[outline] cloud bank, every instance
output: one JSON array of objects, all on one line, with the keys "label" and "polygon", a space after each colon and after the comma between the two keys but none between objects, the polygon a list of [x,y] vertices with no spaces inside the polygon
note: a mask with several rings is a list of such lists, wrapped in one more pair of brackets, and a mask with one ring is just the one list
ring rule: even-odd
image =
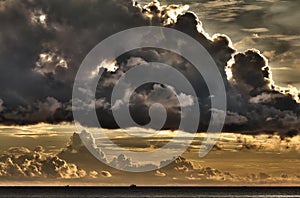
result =
[{"label": "cloud bank", "polygon": [[[57,154],[46,152],[43,147],[39,146],[31,150],[25,147],[12,147],[8,149],[0,155],[0,181],[14,181],[19,180],[24,181],[42,181],[45,185],[45,182],[60,181],[71,185],[75,182],[81,182],[80,184],[99,185],[99,183],[109,185],[113,182],[116,185],[129,185],[133,183],[140,185],[149,185],[153,184],[160,185],[213,185],[232,185],[243,185],[290,184],[298,184],[300,180],[300,175],[296,172],[287,172],[287,170],[283,170],[276,174],[270,170],[260,171],[260,168],[265,168],[266,165],[270,167],[284,162],[272,161],[266,160],[264,165],[257,164],[258,167],[251,167],[246,174],[239,170],[227,170],[226,166],[222,168],[214,168],[214,165],[205,165],[206,158],[199,161],[180,156],[168,165],[160,169],[144,173],[132,173],[120,171],[112,168],[106,165],[92,156],[83,144],[78,134],[74,133],[71,137],[70,141],[65,148],[59,148],[62,150]],[[278,135],[268,137],[265,135],[260,135],[254,136],[228,133],[221,136],[218,146],[220,149],[213,150],[212,153],[218,153],[222,151],[224,154],[230,150],[236,149],[246,155],[254,151],[256,155],[260,154],[262,158],[269,156],[267,152],[292,152],[295,157],[294,149],[300,150],[298,143],[300,140],[298,136],[291,132],[290,138],[281,139]],[[114,158],[113,163],[118,163],[118,166],[139,166],[130,162],[130,158],[123,155],[119,155]],[[241,163],[253,163],[252,160],[241,161]],[[168,161],[161,161],[161,165],[168,164]],[[199,152],[194,152],[197,157]],[[221,163],[224,159],[218,159]],[[244,145],[242,149],[239,145]],[[277,153],[276,157],[281,157]],[[285,147],[289,144],[290,148]],[[234,161],[229,164],[233,165]],[[293,168],[297,167],[296,163]],[[297,161],[293,160],[293,164]],[[263,143],[263,146],[258,145]],[[277,148],[271,148],[272,146]]]},{"label": "cloud bank", "polygon": [[64,160],[54,155],[48,153],[44,153],[43,147],[39,146],[32,151],[26,148],[22,147],[13,147],[8,150],[6,154],[1,155],[0,160],[0,177],[15,178],[19,177],[22,178],[28,177],[29,178],[54,178],[71,179],[85,177],[87,174],[85,170],[79,168],[74,164],[68,163]]}]

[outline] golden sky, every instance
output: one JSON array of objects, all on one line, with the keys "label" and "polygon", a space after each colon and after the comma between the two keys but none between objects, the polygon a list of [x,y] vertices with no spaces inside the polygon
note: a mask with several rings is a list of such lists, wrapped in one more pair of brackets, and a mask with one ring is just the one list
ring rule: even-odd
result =
[{"label": "golden sky", "polygon": [[[214,149],[204,158],[199,158],[199,148],[205,133],[198,133],[189,149],[179,158],[167,166],[150,172],[132,173],[115,169],[99,161],[85,147],[77,134],[73,134],[75,130],[74,125],[70,124],[53,125],[49,124],[40,124],[36,125],[29,125],[25,127],[5,126],[0,127],[1,138],[3,143],[0,148],[1,152],[0,159],[0,185],[32,185],[32,183],[39,185],[124,185],[128,186],[134,183],[138,185],[262,185],[297,185],[300,181],[300,175],[298,175],[300,149],[299,144],[300,136],[282,139],[277,135],[247,135],[228,133],[222,133]],[[130,162],[130,156],[121,157],[117,156],[107,156],[112,158],[116,157],[118,166],[141,166],[152,162],[147,162],[147,152],[164,144],[172,137],[174,132],[170,131],[159,131],[156,136],[139,139],[122,135],[122,129],[105,131],[117,145],[104,146],[117,152],[119,146],[138,152],[145,152],[145,158],[137,163]]]}]

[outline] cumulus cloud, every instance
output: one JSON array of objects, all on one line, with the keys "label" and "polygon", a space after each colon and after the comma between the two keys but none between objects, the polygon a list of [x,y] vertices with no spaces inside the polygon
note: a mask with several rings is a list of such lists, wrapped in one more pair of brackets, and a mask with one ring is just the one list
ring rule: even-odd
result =
[{"label": "cumulus cloud", "polygon": [[101,175],[105,177],[112,177],[111,173],[107,171],[101,171]]},{"label": "cumulus cloud", "polygon": [[157,167],[156,165],[152,164],[141,164],[133,163],[130,158],[123,154],[120,154],[112,160],[109,164],[112,166],[118,168],[116,169],[129,170],[136,171],[140,170],[151,169],[156,169]]},{"label": "cumulus cloud", "polygon": [[[232,174],[228,173],[209,167],[196,167],[194,163],[181,156],[171,161],[161,161],[159,165],[165,167],[158,169],[158,166],[150,164],[137,164],[132,162],[130,158],[123,154],[121,154],[110,160],[105,161],[114,167],[122,169],[133,170],[143,170],[147,166],[156,169],[156,170],[149,172],[148,180],[151,180],[151,177],[162,177],[167,179],[176,180],[208,180],[217,181],[220,177],[224,180],[231,178],[235,178]],[[74,133],[68,146],[58,156],[69,161],[73,161],[82,164],[82,160],[86,162],[82,166],[90,166],[97,167],[97,169],[85,174],[91,178],[96,178],[100,175],[103,177],[114,177],[114,174],[120,174],[124,177],[126,177],[126,172],[119,172],[106,165],[101,161],[97,160],[94,156],[89,153],[80,138],[79,134]],[[91,156],[88,158],[85,156]]]},{"label": "cumulus cloud", "polygon": [[241,90],[249,92],[247,94],[252,91],[256,91],[258,88],[260,92],[260,90],[263,89],[267,89],[268,82],[267,80],[269,77],[269,69],[266,61],[267,61],[264,57],[260,55],[259,51],[255,50],[250,50],[244,53],[240,53],[234,56],[234,61],[235,63],[231,66],[233,75],[233,77],[236,81],[237,82],[236,86],[241,88]]},{"label": "cumulus cloud", "polygon": [[90,171],[89,174],[90,177],[94,179],[97,178],[98,174],[98,172],[96,171]]},{"label": "cumulus cloud", "polygon": [[[80,134],[74,133],[71,137],[70,141],[65,149],[62,150],[58,155],[58,156],[63,158],[69,161],[74,161],[77,156],[78,158],[78,154],[82,155],[83,157],[88,159],[93,158],[92,155],[89,150],[92,150],[97,157],[105,162],[107,161],[105,155],[100,148],[99,149],[95,143],[95,140],[89,132],[84,131]],[[85,144],[82,142],[84,140]]]},{"label": "cumulus cloud", "polygon": [[[130,170],[144,170],[145,168],[149,168],[154,169],[158,167],[154,164],[134,163],[132,162],[131,158],[123,154],[120,154],[116,156],[112,157],[112,159],[108,159],[103,151],[97,146],[96,141],[92,134],[84,131],[79,134],[75,133],[72,136],[68,146],[59,153],[58,156],[69,161],[73,162],[77,161],[78,156],[83,156],[80,158],[93,163],[99,163],[101,158],[102,163],[101,168],[105,169],[103,174],[101,171],[101,176],[107,172],[112,168],[105,164],[108,164],[113,167]],[[106,177],[110,177],[108,173]],[[94,158],[97,157],[98,159]]]},{"label": "cumulus cloud", "polygon": [[[230,38],[223,34],[216,34],[211,36],[205,31],[199,18],[185,5],[170,5],[162,6],[157,0],[142,7],[129,0],[123,1],[66,1],[65,6],[65,11],[61,12],[61,1],[5,1],[1,3],[0,20],[2,26],[0,38],[1,42],[0,58],[1,64],[6,66],[0,68],[1,90],[0,99],[1,122],[7,124],[24,124],[42,122],[56,123],[62,121],[72,121],[71,104],[72,87],[75,75],[82,60],[89,51],[98,43],[114,33],[133,27],[148,25],[166,26],[187,33],[202,44],[212,56],[218,67],[225,83],[227,94],[228,110],[224,130],[229,131],[245,130],[250,131],[281,131],[284,135],[284,130],[295,128],[299,125],[299,91],[293,87],[284,88],[277,86],[272,77],[272,73],[267,60],[259,51],[254,49],[236,53]],[[168,117],[164,126],[165,129],[177,129],[180,117],[180,103],[184,106],[191,106],[196,100],[200,101],[201,118],[198,131],[206,130],[212,112],[210,106],[210,97],[205,83],[203,79],[192,65],[182,57],[169,51],[158,49],[137,49],[124,54],[114,60],[101,62],[96,70],[91,72],[90,77],[97,75],[101,67],[106,69],[98,85],[95,102],[73,101],[89,111],[95,106],[102,126],[108,128],[118,128],[111,110],[123,104],[121,99],[114,104],[110,104],[111,92],[119,77],[134,66],[151,62],[160,62],[171,65],[182,73],[190,82],[194,88],[198,98],[193,98],[187,93],[178,93],[179,97],[175,98],[169,87],[152,83],[139,88],[131,98],[130,109],[133,119],[140,124],[147,124],[149,120],[148,110],[152,103],[159,101],[166,106]],[[258,29],[244,29],[245,32],[262,33],[269,30],[263,27]],[[259,9],[245,5],[244,10],[257,10]],[[214,3],[204,3],[208,10]],[[8,78],[12,73],[19,78]],[[80,20],[75,19],[75,14],[81,16]],[[2,105],[1,100],[5,101],[5,109]],[[180,46],[180,41],[173,41]],[[218,1],[218,5],[226,6]],[[171,80],[173,76],[165,76]],[[231,20],[232,16],[225,19]],[[231,75],[228,79],[227,73]]]},{"label": "cumulus cloud", "polygon": [[[24,147],[13,147],[9,149],[3,154],[0,155],[0,176],[4,178],[24,178],[45,179],[70,179],[67,181],[77,181],[73,179],[81,178],[81,181],[95,182],[97,184],[115,179],[116,184],[127,184],[133,181],[146,185],[153,183],[162,182],[165,186],[169,182],[178,182],[178,184],[198,184],[199,181],[210,184],[215,181],[218,184],[270,184],[286,182],[299,182],[299,175],[283,171],[281,175],[268,171],[263,172],[259,169],[254,168],[248,171],[247,174],[242,174],[238,171],[233,172],[223,170],[220,168],[214,168],[215,165],[203,165],[209,163],[205,159],[199,160],[180,156],[172,161],[161,161],[161,165],[168,165],[158,169],[145,173],[130,173],[112,168],[95,158],[84,146],[79,134],[74,133],[71,137],[70,142],[58,155],[45,152],[43,147],[39,146],[31,150]],[[253,152],[257,155],[267,156],[271,152],[278,156],[278,153],[294,153],[300,151],[299,143],[300,139],[297,131],[294,130],[289,132],[289,137],[281,137],[278,135],[248,135],[229,133],[222,133],[218,143],[219,150],[214,152],[234,152],[239,151],[246,155]],[[131,162],[130,158],[124,155],[118,155],[109,163],[116,163],[113,165],[122,168],[137,169],[143,166]],[[139,180],[139,174],[148,179],[145,181]],[[87,139],[90,139],[86,133]],[[130,182],[127,178],[131,178]],[[125,183],[123,179],[126,179]]]},{"label": "cumulus cloud", "polygon": [[[97,170],[89,170],[91,165],[91,161],[84,161],[82,150],[78,152],[73,153],[76,157],[78,163],[87,168],[87,170],[79,168],[76,164],[68,162],[64,159],[53,154],[44,152],[44,150],[40,145],[33,150],[23,147],[16,147],[9,149],[6,153],[0,156],[0,178],[17,178],[54,179],[69,179],[69,180],[81,178],[91,180],[100,181],[101,177],[107,178],[114,177],[110,170],[100,170],[106,166],[99,161],[94,161]],[[170,164],[162,169],[151,172],[151,177],[167,177],[173,180],[189,180],[193,177],[211,180],[215,180],[222,175],[227,175],[227,173],[223,173],[220,171],[209,167],[198,169],[194,167],[194,165],[183,157],[179,157]],[[131,164],[130,159],[125,157],[124,155],[120,155],[110,163],[117,163],[117,167],[138,168],[136,165]],[[126,173],[122,172],[122,177],[126,178]],[[163,161],[162,164],[167,163]],[[120,172],[118,174],[120,178]]]},{"label": "cumulus cloud", "polygon": [[43,147],[39,146],[32,151],[27,148],[23,147],[13,147],[9,149],[6,153],[0,156],[0,177],[13,177],[46,178],[48,177],[53,178],[61,178],[66,179],[81,178],[86,176],[86,171],[77,167],[75,164],[68,163],[64,160],[54,155],[49,153],[45,153]]},{"label": "cumulus cloud", "polygon": [[155,176],[161,177],[165,177],[166,175],[166,173],[160,172],[158,169],[155,173]]},{"label": "cumulus cloud", "polygon": [[[183,157],[178,157],[177,159],[172,162],[172,163],[165,167],[155,173],[156,176],[162,177],[162,176],[171,178],[173,180],[183,181],[185,180],[187,182],[195,180],[198,181],[216,181],[237,182],[242,180],[239,177],[232,174],[228,172],[226,172],[210,167],[195,167],[195,165],[191,162]],[[166,162],[161,162],[164,163]]]},{"label": "cumulus cloud", "polygon": [[48,52],[50,53],[43,53],[39,55],[39,59],[36,63],[36,67],[33,70],[43,75],[45,75],[49,73],[55,74],[55,71],[57,67],[68,68],[67,62],[62,57],[58,56],[53,52]]},{"label": "cumulus cloud", "polygon": [[295,182],[295,183],[299,182],[299,176],[296,174],[288,174],[274,175],[269,173],[257,171],[258,172],[252,171],[254,172],[249,171],[246,175],[235,174],[231,172],[225,171],[211,167],[195,167],[192,162],[182,157],[180,157],[172,163],[166,167],[160,170],[155,172],[155,176],[158,177],[171,178],[173,181],[189,183],[194,181],[199,182],[199,181],[204,182],[209,182],[207,183],[215,182],[218,184],[226,183],[226,185],[231,184],[244,184],[242,185],[249,184],[267,184],[287,182]]}]

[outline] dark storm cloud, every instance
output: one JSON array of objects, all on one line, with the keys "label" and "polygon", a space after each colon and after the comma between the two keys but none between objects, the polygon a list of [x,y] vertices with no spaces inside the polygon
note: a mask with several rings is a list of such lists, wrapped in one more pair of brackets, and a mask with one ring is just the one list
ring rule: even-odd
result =
[{"label": "dark storm cloud", "polygon": [[[25,124],[41,122],[49,122],[72,121],[71,104],[71,94],[74,77],[81,62],[87,53],[98,43],[112,34],[131,27],[146,25],[162,25],[173,28],[188,34],[201,43],[208,51],[216,62],[224,81],[226,87],[228,100],[228,109],[225,130],[268,131],[286,131],[290,128],[297,128],[299,124],[299,107],[295,90],[289,89],[284,90],[274,84],[267,59],[257,50],[248,50],[243,53],[236,53],[227,35],[217,34],[211,37],[204,31],[202,24],[194,13],[187,11],[187,7],[182,5],[161,6],[157,1],[143,8],[136,6],[129,0],[123,1],[64,1],[64,7],[58,0],[50,1],[3,1],[0,5],[0,22],[1,26],[0,35],[0,90],[0,121],[5,124]],[[160,62],[171,65],[177,69],[188,79],[195,89],[198,99],[183,93],[179,93],[179,99],[174,95],[171,87],[150,83],[139,88],[131,98],[130,109],[133,119],[140,124],[147,124],[149,120],[148,110],[152,103],[159,102],[166,106],[168,116],[164,128],[177,129],[180,116],[180,102],[188,106],[199,99],[201,114],[201,119],[198,130],[205,130],[212,112],[224,113],[210,107],[210,96],[204,81],[201,76],[191,64],[182,57],[169,51],[158,49],[138,49],[124,54],[117,58],[112,67],[111,62],[101,66],[107,68],[99,83],[96,95],[97,100],[88,104],[76,101],[83,109],[88,110],[96,106],[101,125],[108,128],[117,128],[111,110],[121,104],[110,104],[111,91],[122,74],[132,67],[150,62]],[[230,59],[232,64],[228,66],[232,73],[232,79],[227,80],[226,69]],[[268,32],[266,28],[252,30],[250,26],[245,32],[252,31],[257,33]],[[248,6],[247,10],[257,10]],[[80,90],[89,94],[86,90]]]},{"label": "dark storm cloud", "polygon": [[[147,20],[144,19],[139,9],[132,6],[131,0],[123,1],[75,1],[69,0],[64,2],[64,6],[62,6],[61,1],[46,1],[1,1],[0,18],[1,29],[0,40],[0,86],[1,110],[3,110],[2,105],[6,107],[0,119],[3,123],[16,124],[23,124],[35,122],[47,121],[54,122],[72,119],[71,114],[65,111],[70,111],[68,105],[71,99],[72,84],[77,70],[81,62],[87,53],[98,43],[108,36],[112,34],[128,28],[148,24]],[[51,103],[57,103],[55,111],[49,103],[49,98]],[[44,108],[47,104],[51,110],[46,113]],[[37,116],[37,112],[42,112]]]},{"label": "dark storm cloud", "polygon": [[267,66],[266,60],[259,54],[259,52],[253,50],[249,50],[244,53],[240,53],[234,56],[234,62],[235,62],[231,67],[232,72],[234,79],[237,82],[236,85],[240,90],[240,91],[244,91],[250,96],[252,91],[253,92],[257,92],[268,89],[268,84],[270,83],[266,80],[269,79],[269,69]]},{"label": "dark storm cloud", "polygon": [[[281,90],[284,89],[277,86],[272,79],[272,74],[268,65],[268,60],[256,50],[249,50],[244,53],[239,53],[234,56],[234,63],[230,66],[233,78],[230,81],[230,88],[228,94],[228,105],[232,112],[236,112],[243,116],[247,117],[247,121],[243,126],[244,130],[258,130],[268,132],[280,131],[284,133],[287,130],[291,128],[299,128],[299,104],[297,103],[298,97],[294,95],[292,89],[286,89],[286,92]],[[240,130],[239,126],[235,126]]]},{"label": "dark storm cloud", "polygon": [[[270,132],[271,131],[284,131],[288,128],[292,128],[297,127],[298,119],[299,106],[290,90],[286,92],[291,94],[282,94],[272,80],[272,74],[269,67],[267,59],[257,50],[248,50],[243,53],[238,53],[234,55],[233,62],[231,68],[233,79],[228,81],[224,69],[234,52],[232,48],[230,39],[224,35],[214,35],[212,39],[208,39],[205,32],[201,29],[201,24],[196,16],[193,13],[185,12],[178,16],[175,22],[167,25],[169,27],[175,28],[192,36],[196,39],[210,52],[218,66],[227,86],[229,112],[225,112],[227,116],[225,130],[244,130],[248,131],[259,130]],[[198,98],[201,103],[202,111],[207,112],[202,115],[203,126],[200,123],[200,130],[204,128],[208,118],[207,116],[212,110],[204,107],[209,106],[207,102],[207,93],[203,94],[203,81],[189,63],[180,57],[171,53],[152,50],[151,52],[139,51],[132,52],[128,57],[123,57],[124,60],[129,60],[132,56],[141,58],[140,61],[155,61],[164,62],[178,68],[192,83],[198,94],[202,93]],[[136,118],[141,118],[143,114],[147,114],[148,109],[144,100],[150,95],[149,92],[156,92],[153,84],[148,93],[144,93],[143,100],[139,97],[133,97],[133,104],[138,106],[135,110],[139,109],[139,111],[133,111],[133,119],[137,114]],[[162,22],[166,19],[161,17],[165,11],[162,7],[156,7],[158,3],[148,5],[152,9],[146,8],[144,12],[152,17],[153,21],[158,22]],[[252,102],[263,94],[272,96],[268,100]],[[164,126],[167,128],[177,128],[174,124],[176,120],[171,120],[174,121]],[[173,107],[177,105],[169,100]],[[120,62],[119,65],[125,65]]]},{"label": "dark storm cloud", "polygon": [[[111,90],[120,75],[126,72],[131,66],[128,66],[128,62],[132,62],[132,57],[140,57],[139,61],[146,62],[159,62],[171,65],[180,71],[191,83],[195,89],[200,103],[201,115],[202,119],[200,124],[202,129],[200,130],[205,130],[210,117],[210,97],[205,82],[197,70],[187,61],[184,58],[169,51],[154,49],[146,50],[135,50],[125,54],[118,58],[117,60],[119,67],[116,74],[110,74],[114,80],[108,80],[104,79],[101,85],[107,85],[108,81],[110,86],[106,88]],[[215,35],[212,40],[208,39],[205,35],[205,32],[201,33],[201,23],[193,13],[183,11],[176,19],[169,24],[167,22],[166,17],[168,13],[173,7],[160,7],[158,3],[152,3],[143,9],[143,12],[146,16],[151,17],[153,25],[159,25],[164,24],[168,27],[177,29],[190,35],[197,40],[210,52],[218,66],[223,77],[225,84],[227,83],[225,71],[224,69],[231,56],[234,51],[230,45],[230,41],[228,37],[224,35]],[[175,96],[170,96],[170,91],[168,91],[168,87],[164,88],[163,95],[161,92],[162,89],[158,89],[158,86],[154,84],[148,84],[142,89],[138,89],[137,94],[132,96],[132,99],[130,104],[132,116],[135,121],[140,124],[145,124],[149,122],[148,110],[151,105],[156,102],[162,103],[168,110],[169,115],[163,128],[173,129],[177,129],[180,118],[180,110],[178,101]],[[182,100],[187,105],[192,103],[191,97],[182,93],[178,93]],[[111,122],[106,120],[113,116],[103,112],[102,117],[105,121],[110,123],[110,126],[116,127],[117,126],[111,118]],[[181,10],[179,5],[173,9]],[[101,122],[102,126],[107,126],[104,121]],[[166,76],[166,79],[172,79],[172,76]],[[157,99],[157,95],[161,95],[159,101]],[[177,43],[178,41],[174,39],[174,43]],[[99,90],[99,98],[100,96],[101,90]]]}]

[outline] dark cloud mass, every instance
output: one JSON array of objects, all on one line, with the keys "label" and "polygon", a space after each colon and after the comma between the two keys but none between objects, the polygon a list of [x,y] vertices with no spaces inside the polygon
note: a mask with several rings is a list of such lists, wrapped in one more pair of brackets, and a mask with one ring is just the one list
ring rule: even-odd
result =
[{"label": "dark cloud mass", "polygon": [[[112,34],[128,28],[148,24],[142,15],[139,9],[133,6],[131,1],[65,1],[63,7],[60,1],[46,1],[1,1],[0,6],[0,22],[1,26],[0,43],[0,77],[1,81],[0,85],[1,111],[5,107],[6,110],[0,118],[3,123],[14,124],[24,124],[44,121],[55,122],[66,120],[72,120],[70,109],[70,105],[72,86],[75,75],[80,64],[85,56],[94,46],[105,38]],[[43,108],[48,105],[47,109],[52,109],[46,112]]]},{"label": "dark cloud mass", "polygon": [[[300,122],[299,117],[298,91],[292,88],[283,89],[274,83],[267,59],[257,50],[249,50],[239,53],[234,49],[229,38],[225,35],[217,34],[210,37],[203,29],[201,23],[195,14],[188,11],[188,6],[178,5],[162,6],[156,1],[142,8],[129,0],[118,1],[114,0],[83,0],[73,1],[69,0],[62,2],[57,0],[23,1],[11,1],[0,1],[0,114],[0,123],[5,124],[26,124],[42,122],[57,123],[63,121],[72,121],[71,102],[72,87],[75,75],[81,62],[89,51],[102,40],[115,33],[133,27],[148,25],[164,26],[184,32],[196,39],[205,47],[214,59],[223,78],[226,87],[228,102],[227,117],[224,130],[241,131],[285,132],[299,127]],[[201,119],[198,130],[205,130],[209,121],[211,111],[220,112],[210,108],[210,97],[204,81],[194,67],[182,57],[169,51],[158,49],[137,49],[129,52],[118,57],[112,72],[107,69],[99,83],[96,95],[97,101],[91,104],[84,104],[83,108],[88,109],[91,105],[95,105],[102,125],[107,128],[114,128],[118,127],[112,116],[111,108],[117,108],[117,104],[109,104],[112,89],[121,75],[133,66],[150,62],[161,62],[171,65],[180,71],[192,84],[197,94],[201,111]],[[171,87],[151,83],[140,87],[131,98],[130,108],[133,118],[137,123],[145,124],[149,121],[148,110],[151,105],[159,100],[166,107],[168,115],[164,128],[177,129],[180,117],[180,108],[178,100],[182,100],[187,107],[195,100],[188,95],[181,94],[177,99],[170,91]]]}]

